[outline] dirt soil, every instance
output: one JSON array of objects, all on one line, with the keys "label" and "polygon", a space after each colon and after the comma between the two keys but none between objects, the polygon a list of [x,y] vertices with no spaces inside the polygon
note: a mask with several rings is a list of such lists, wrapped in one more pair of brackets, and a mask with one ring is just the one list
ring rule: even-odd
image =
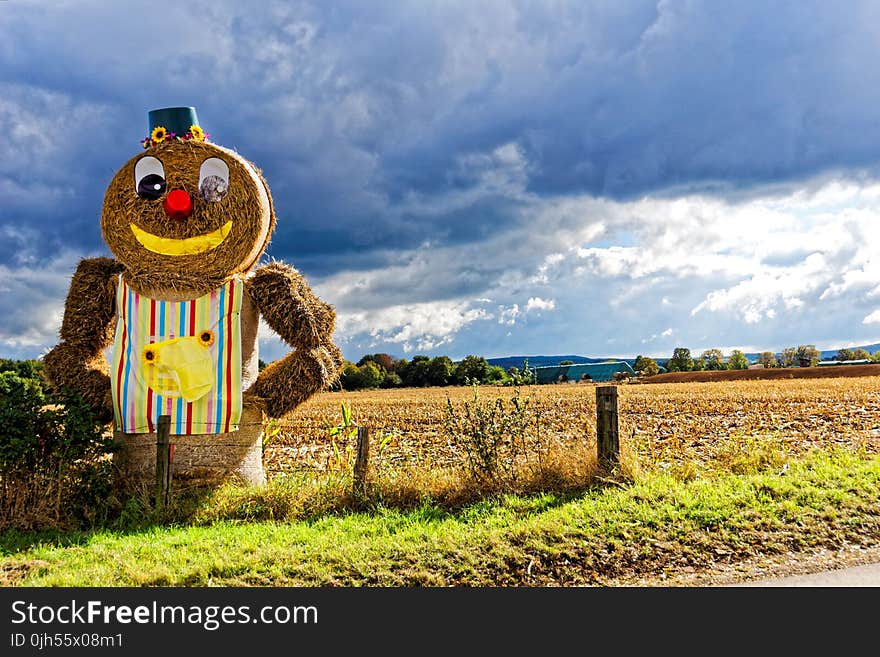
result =
[{"label": "dirt soil", "polygon": [[757,555],[746,560],[727,563],[717,562],[710,568],[704,569],[688,568],[668,571],[658,576],[624,577],[613,580],[609,585],[618,586],[653,587],[659,586],[678,587],[738,586],[745,582],[817,573],[824,571],[880,562],[880,541],[870,545],[845,545],[838,550],[820,549],[810,552],[791,552],[781,555]]},{"label": "dirt soil", "polygon": [[719,371],[677,372],[660,374],[639,379],[640,383],[652,384],[660,383],[699,382],[714,382],[744,380],[783,379],[859,377],[868,376],[880,376],[880,363],[875,364],[857,365],[824,366],[797,368],[783,368]]}]

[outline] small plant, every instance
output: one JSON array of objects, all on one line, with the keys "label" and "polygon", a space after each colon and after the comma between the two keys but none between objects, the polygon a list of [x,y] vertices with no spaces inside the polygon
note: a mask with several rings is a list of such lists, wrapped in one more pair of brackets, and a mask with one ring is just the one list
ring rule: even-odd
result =
[{"label": "small plant", "polygon": [[465,454],[466,466],[471,477],[480,484],[506,488],[517,480],[517,460],[525,455],[527,439],[530,432],[531,418],[528,402],[520,398],[519,391],[507,402],[500,398],[490,401],[480,400],[477,386],[473,386],[473,400],[464,402],[462,409],[456,409],[448,396],[447,400],[445,428],[453,443],[462,447]]},{"label": "small plant", "polygon": [[280,434],[282,428],[277,418],[270,418],[266,425],[263,434],[263,446],[264,448],[274,442]]},{"label": "small plant", "polygon": [[[351,406],[346,402],[342,402],[341,406],[342,422],[336,426],[325,420],[325,424],[331,439],[332,455],[328,457],[327,468],[332,471],[339,471],[352,468],[354,456],[354,450],[351,440],[356,437],[358,427],[353,417]],[[348,443],[342,453],[340,450],[337,441],[340,437]]]}]

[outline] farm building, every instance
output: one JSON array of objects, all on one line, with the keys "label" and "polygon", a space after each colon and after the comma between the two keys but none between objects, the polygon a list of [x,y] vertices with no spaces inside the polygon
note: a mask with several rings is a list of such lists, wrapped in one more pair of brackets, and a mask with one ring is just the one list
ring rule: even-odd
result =
[{"label": "farm building", "polygon": [[873,361],[866,359],[859,359],[857,360],[853,360],[839,361],[835,360],[827,361],[819,361],[817,366],[828,366],[851,365],[860,365],[869,364]]},{"label": "farm building", "polygon": [[636,373],[626,361],[613,361],[612,362],[536,367],[531,369],[535,375],[535,380],[537,384],[586,381],[612,381],[616,373],[623,372],[632,376]]}]

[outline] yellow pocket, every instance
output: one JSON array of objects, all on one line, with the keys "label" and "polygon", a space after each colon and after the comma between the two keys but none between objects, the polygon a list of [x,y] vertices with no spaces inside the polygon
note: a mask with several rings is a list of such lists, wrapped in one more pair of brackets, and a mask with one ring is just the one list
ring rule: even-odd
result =
[{"label": "yellow pocket", "polygon": [[142,357],[147,385],[157,393],[167,397],[182,397],[188,402],[196,401],[206,395],[214,385],[214,366],[209,347],[213,342],[213,333],[208,340],[209,331],[203,331],[197,336],[183,337],[150,344],[143,348]]}]

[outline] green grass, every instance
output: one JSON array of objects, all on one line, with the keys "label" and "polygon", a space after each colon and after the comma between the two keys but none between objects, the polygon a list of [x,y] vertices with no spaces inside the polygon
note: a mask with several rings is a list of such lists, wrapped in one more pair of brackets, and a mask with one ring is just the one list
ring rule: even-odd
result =
[{"label": "green grass", "polygon": [[[686,566],[707,566],[718,560],[737,560],[753,554],[876,542],[880,532],[880,458],[840,451],[815,452],[779,468],[741,474],[715,472],[690,480],[655,472],[640,474],[632,485],[597,487],[576,495],[507,496],[454,511],[427,504],[407,511],[376,506],[364,512],[323,515],[303,520],[246,521],[214,519],[223,515],[208,512],[200,525],[149,527],[139,530],[62,534],[23,534],[10,531],[0,537],[0,584],[49,586],[214,585],[352,586],[601,584],[623,574],[651,574]],[[259,513],[265,513],[263,497],[252,503]]]}]

